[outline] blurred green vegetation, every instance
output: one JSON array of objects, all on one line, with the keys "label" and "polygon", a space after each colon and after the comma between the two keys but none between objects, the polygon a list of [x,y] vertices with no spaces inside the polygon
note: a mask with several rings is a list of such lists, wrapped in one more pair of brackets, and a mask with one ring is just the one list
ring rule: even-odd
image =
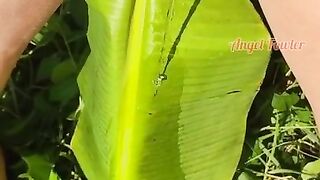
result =
[{"label": "blurred green vegetation", "polygon": [[[312,111],[308,102],[297,82],[294,76],[286,64],[280,52],[274,52],[270,62],[266,77],[262,86],[254,102],[248,117],[247,132],[243,152],[235,178],[241,180],[255,180],[262,179],[267,180],[271,179],[300,180],[304,175],[308,174],[309,178],[303,178],[303,180],[309,180],[310,177],[315,179],[319,179],[320,168],[318,164],[312,165],[312,162],[318,161],[320,157],[320,141],[317,132]],[[318,166],[318,173],[310,173],[304,168],[308,163],[313,166]]]},{"label": "blurred green vegetation", "polygon": [[48,177],[52,166],[62,179],[78,179],[83,176],[69,147],[69,143],[76,123],[75,112],[78,106],[79,100],[79,93],[76,81],[77,76],[83,65],[90,51],[86,38],[87,24],[87,8],[86,3],[82,0],[66,0],[41,31],[37,34],[29,45],[27,49],[21,57],[5,91],[4,91],[0,100],[0,118],[1,120],[0,131],[1,144],[5,145],[8,168],[9,179],[43,179],[47,176]]},{"label": "blurred green vegetation", "polygon": [[[5,147],[9,179],[48,179],[49,175],[52,180],[58,177],[63,180],[80,179],[85,179],[69,146],[72,134],[76,123],[77,115],[76,111],[79,104],[79,93],[76,81],[77,76],[90,51],[86,37],[87,23],[87,6],[83,0],[65,0],[64,4],[58,10],[43,29],[35,37],[22,56],[0,100],[0,142]],[[315,129],[313,116],[309,105],[292,73],[288,68],[279,52],[275,52],[271,59],[266,78],[257,97],[254,102],[248,119],[247,134],[241,161],[234,179],[248,180],[261,179],[319,179],[317,172],[311,169],[319,165],[320,149],[320,142]],[[311,170],[307,177],[305,174],[308,169]]]}]

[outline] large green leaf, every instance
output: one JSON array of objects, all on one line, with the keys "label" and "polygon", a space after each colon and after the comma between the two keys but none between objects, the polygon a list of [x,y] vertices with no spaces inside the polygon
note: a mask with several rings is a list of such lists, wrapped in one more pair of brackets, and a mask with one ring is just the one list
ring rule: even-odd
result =
[{"label": "large green leaf", "polygon": [[78,125],[72,141],[72,147],[88,179],[93,180],[107,179],[112,180],[204,180],[208,179],[219,180],[231,179],[236,168],[241,153],[244,136],[247,113],[263,78],[270,52],[266,51],[258,51],[251,54],[244,52],[230,52],[230,42],[240,37],[244,40],[261,40],[269,37],[263,24],[248,0],[113,0],[89,0],[89,28],[88,37],[92,52],[79,78],[79,84],[83,101],[83,106]]}]

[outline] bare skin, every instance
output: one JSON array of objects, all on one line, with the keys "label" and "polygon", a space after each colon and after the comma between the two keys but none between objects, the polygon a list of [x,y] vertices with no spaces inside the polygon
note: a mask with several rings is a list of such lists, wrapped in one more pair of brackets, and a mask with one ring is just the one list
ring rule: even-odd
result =
[{"label": "bare skin", "polygon": [[319,9],[320,5],[320,0],[259,0],[272,31],[277,41],[281,42],[294,40],[297,41],[304,42],[305,45],[299,50],[281,50],[287,62],[297,79],[308,99],[312,107],[315,117],[318,129],[320,129],[320,57],[320,53],[319,49],[320,45],[320,13]]},{"label": "bare skin", "polygon": [[[317,47],[320,47],[320,41],[316,39],[320,33],[320,25],[318,19],[320,19],[320,11],[316,11],[320,4],[320,0],[259,0],[262,6],[272,30],[278,41],[289,41],[293,39],[297,41],[302,41],[306,43],[306,47],[298,51],[283,51],[286,60],[299,81],[313,108],[317,121],[318,126],[320,129],[320,84],[319,86],[320,76],[318,73],[320,65],[320,54],[317,50]],[[59,5],[62,0],[0,0],[0,87],[0,91],[4,87],[6,82],[9,77],[12,70],[15,67],[16,61],[29,41],[42,26]],[[2,153],[0,148],[0,180],[5,180],[4,166]]]},{"label": "bare skin", "polygon": [[60,4],[62,0],[27,0],[29,1],[21,0],[0,0],[0,41],[1,39],[0,48],[0,89],[3,88],[13,68],[15,67],[16,61],[30,40],[39,30],[47,20]]},{"label": "bare skin", "polygon": [[1,147],[0,150],[0,180],[6,180],[5,166],[4,161],[3,153]]},{"label": "bare skin", "polygon": [[[29,42],[32,38],[41,28],[58,7],[61,4],[62,0],[0,0],[0,68],[0,91],[5,87],[6,82],[10,76],[11,72],[14,68],[17,60]],[[4,167],[4,162],[1,147],[0,150],[0,180],[5,180],[6,178]]]}]

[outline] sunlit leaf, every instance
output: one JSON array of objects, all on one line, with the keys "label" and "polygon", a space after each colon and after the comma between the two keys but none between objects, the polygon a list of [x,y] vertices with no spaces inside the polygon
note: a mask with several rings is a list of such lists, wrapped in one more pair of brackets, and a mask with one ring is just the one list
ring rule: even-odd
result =
[{"label": "sunlit leaf", "polygon": [[318,179],[320,176],[320,160],[318,160],[307,164],[304,168],[302,172],[302,175],[301,176],[303,180]]},{"label": "sunlit leaf", "polygon": [[255,41],[267,39],[269,36],[262,22],[248,0],[231,0],[227,2],[222,0],[151,0],[117,0],[113,1],[99,0],[89,0],[89,28],[88,37],[92,53],[78,79],[84,106],[72,143],[72,147],[88,179],[133,180],[179,180],[183,179],[194,180],[219,179],[223,180],[232,179],[240,158],[245,132],[247,114],[264,76],[270,53],[264,50],[249,54],[245,51],[231,53],[230,44],[240,37],[244,40]]}]

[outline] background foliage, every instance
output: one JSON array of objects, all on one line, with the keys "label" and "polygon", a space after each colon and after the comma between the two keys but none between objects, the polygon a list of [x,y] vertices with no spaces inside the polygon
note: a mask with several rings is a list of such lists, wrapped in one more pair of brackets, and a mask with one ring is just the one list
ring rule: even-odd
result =
[{"label": "background foliage", "polygon": [[[49,174],[53,180],[58,176],[63,180],[76,179],[85,179],[69,147],[70,141],[76,122],[79,95],[76,78],[90,51],[86,40],[87,20],[87,6],[83,0],[66,0],[64,4],[54,15],[41,32],[37,34],[20,60],[10,80],[7,88],[3,93],[0,100],[0,142],[5,146],[8,169],[9,179],[48,179]],[[319,167],[320,147],[320,142],[315,129],[313,116],[309,105],[293,75],[288,68],[279,52],[275,52],[270,63],[265,81],[251,109],[247,127],[247,134],[242,157],[239,167],[234,179],[314,179],[319,178],[315,167]]]},{"label": "background foliage", "polygon": [[3,93],[0,102],[0,115],[1,123],[0,130],[1,144],[5,145],[8,167],[9,179],[17,179],[17,177],[31,177],[35,179],[43,179],[49,175],[52,166],[62,179],[78,179],[77,176],[81,174],[76,165],[76,161],[73,156],[68,144],[70,142],[75,124],[75,112],[78,106],[79,98],[79,94],[76,80],[77,76],[85,61],[90,51],[88,46],[86,37],[87,23],[87,9],[85,1],[73,0],[66,0],[44,28],[37,34],[21,57],[13,74],[9,81],[7,89]]}]

